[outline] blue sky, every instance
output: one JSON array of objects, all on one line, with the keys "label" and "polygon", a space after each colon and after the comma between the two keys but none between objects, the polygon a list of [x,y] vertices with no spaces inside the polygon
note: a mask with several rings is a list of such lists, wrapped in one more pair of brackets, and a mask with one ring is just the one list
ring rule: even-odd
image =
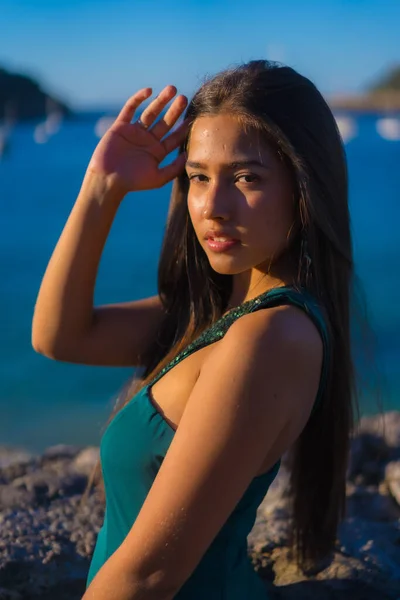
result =
[{"label": "blue sky", "polygon": [[230,65],[256,58],[268,58],[284,62],[312,79],[323,93],[360,91],[389,66],[400,62],[400,0],[265,0],[261,1],[159,0],[0,0],[0,65],[35,76],[49,90],[67,101],[75,108],[119,106],[140,87],[151,86],[156,93],[165,85],[172,83],[178,87],[179,92],[191,95],[206,74],[214,73]]}]

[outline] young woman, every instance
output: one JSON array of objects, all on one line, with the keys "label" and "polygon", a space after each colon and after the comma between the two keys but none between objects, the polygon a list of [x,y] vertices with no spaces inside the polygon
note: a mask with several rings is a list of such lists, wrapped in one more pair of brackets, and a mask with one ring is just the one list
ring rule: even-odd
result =
[{"label": "young woman", "polygon": [[[32,337],[35,350],[56,360],[95,365],[144,367],[144,377],[135,388],[130,382],[101,440],[101,474],[104,478],[106,511],[88,576],[85,600],[161,600],[266,599],[266,589],[248,559],[246,538],[255,521],[256,511],[277,473],[284,453],[288,455],[292,504],[292,546],[298,565],[304,569],[327,557],[333,549],[338,525],[345,511],[345,477],[355,408],[349,325],[349,298],[353,267],[345,154],[333,115],[316,87],[293,69],[259,60],[220,73],[202,84],[188,106],[183,123],[170,132],[187,107],[187,99],[179,94],[161,117],[177,89],[168,85],[132,124],[135,112],[151,94],[150,87],[140,90],[130,98],[94,152],[76,202],[45,273],[35,308]],[[118,207],[127,193],[159,187],[175,179],[159,268],[158,296],[122,304],[93,307],[93,292],[101,254]],[[159,165],[179,145],[179,155],[168,166]]]}]

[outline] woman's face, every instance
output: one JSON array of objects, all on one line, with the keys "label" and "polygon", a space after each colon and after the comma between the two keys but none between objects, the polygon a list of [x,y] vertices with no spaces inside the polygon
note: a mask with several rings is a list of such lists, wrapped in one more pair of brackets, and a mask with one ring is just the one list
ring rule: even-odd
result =
[{"label": "woman's face", "polygon": [[[280,256],[287,246],[288,235],[294,220],[293,192],[289,173],[277,155],[267,143],[259,141],[257,133],[246,133],[239,121],[233,116],[223,114],[214,116],[201,116],[194,122],[191,133],[186,166],[186,171],[189,178],[188,209],[197,237],[209,260],[211,267],[220,274],[237,274],[255,268],[259,271],[268,272],[270,263]],[[207,238],[210,230],[223,237],[235,238],[237,242],[230,246],[216,243]]]}]

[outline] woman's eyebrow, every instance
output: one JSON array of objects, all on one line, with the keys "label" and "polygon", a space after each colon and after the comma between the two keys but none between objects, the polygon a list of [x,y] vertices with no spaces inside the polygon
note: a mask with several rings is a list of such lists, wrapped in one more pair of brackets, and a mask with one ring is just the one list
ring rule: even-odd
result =
[{"label": "woman's eyebrow", "polygon": [[[250,160],[236,161],[229,163],[222,164],[220,167],[230,169],[241,167],[257,166],[266,169],[269,167],[265,164],[264,164],[259,161],[254,159],[255,160]],[[203,163],[187,160],[186,165],[187,167],[205,169],[207,168],[207,165]]]}]

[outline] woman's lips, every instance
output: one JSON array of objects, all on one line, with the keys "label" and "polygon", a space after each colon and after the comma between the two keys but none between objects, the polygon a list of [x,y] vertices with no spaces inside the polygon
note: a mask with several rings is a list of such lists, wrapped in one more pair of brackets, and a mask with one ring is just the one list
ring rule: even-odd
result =
[{"label": "woman's lips", "polygon": [[239,240],[232,239],[228,239],[225,241],[219,241],[211,237],[206,238],[206,242],[209,248],[215,252],[223,252],[228,250],[239,244]]}]

